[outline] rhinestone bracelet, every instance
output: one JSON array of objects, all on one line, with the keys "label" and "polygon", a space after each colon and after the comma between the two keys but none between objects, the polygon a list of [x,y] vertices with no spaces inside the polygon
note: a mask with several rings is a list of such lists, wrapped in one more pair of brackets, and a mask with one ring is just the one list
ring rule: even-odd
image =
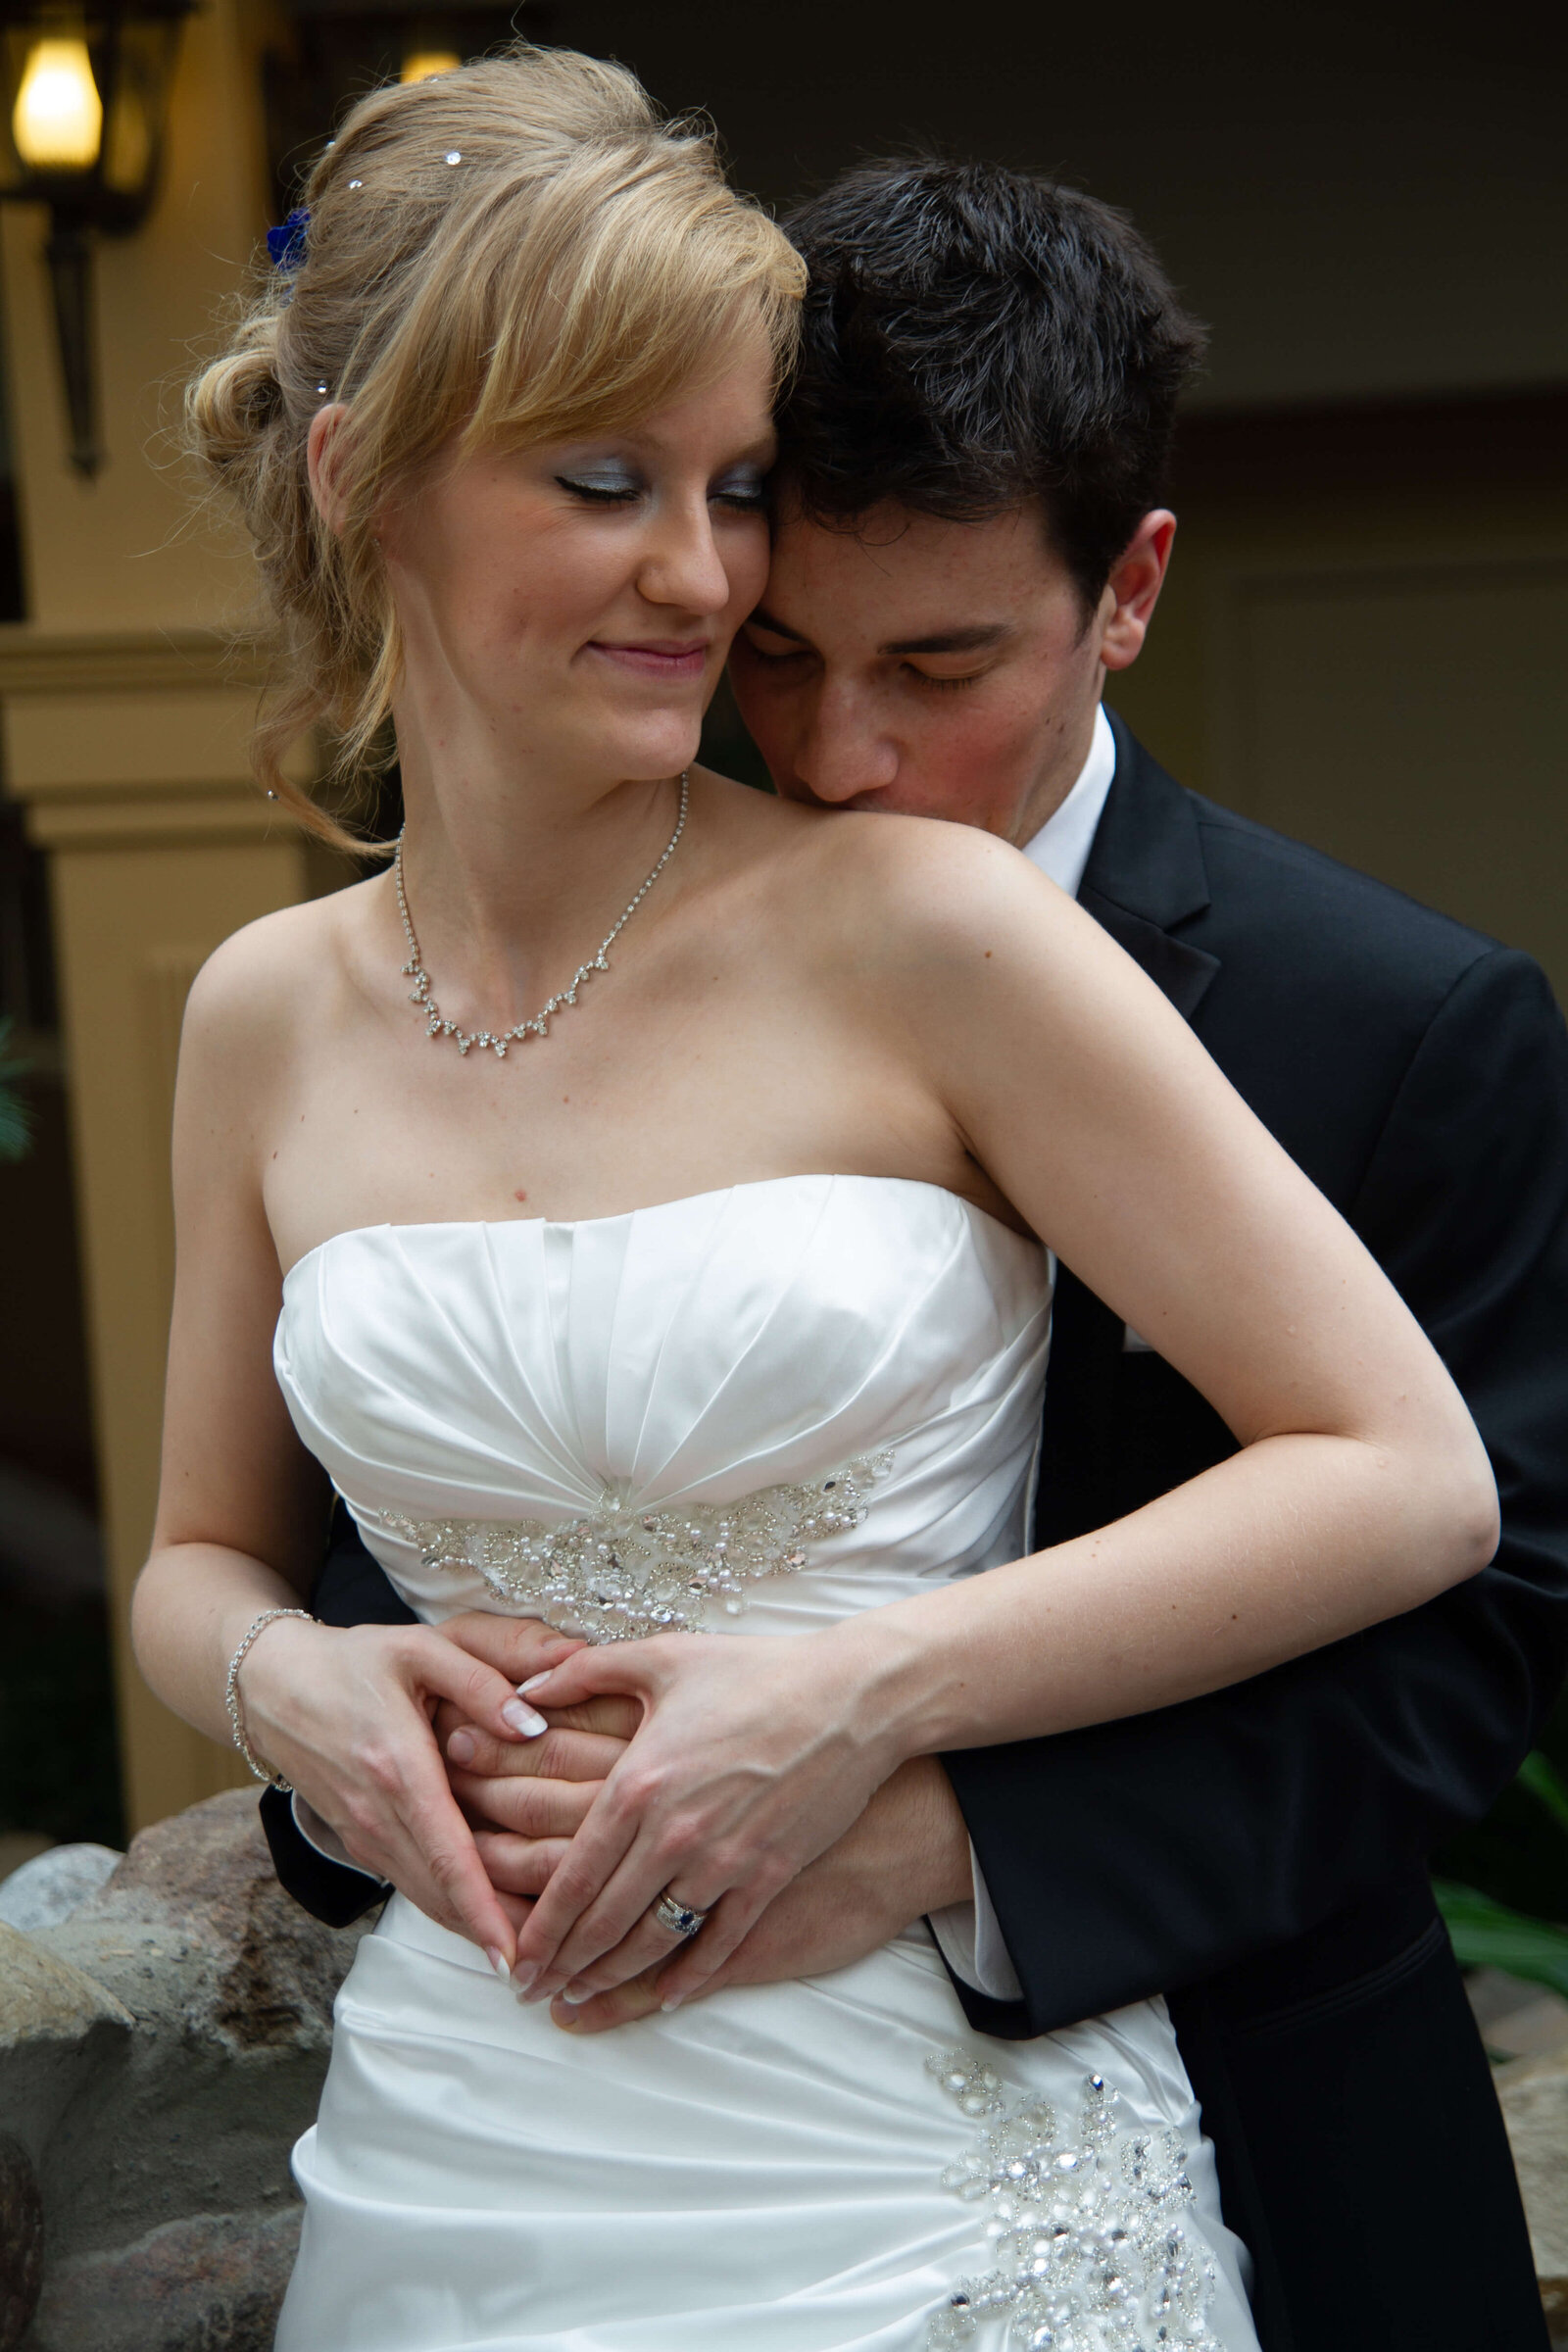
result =
[{"label": "rhinestone bracelet", "polygon": [[282,1618],[298,1618],[316,1624],[313,1613],[300,1607],[271,1608],[259,1615],[249,1628],[230,1660],[227,1672],[225,1695],[234,1745],[254,1777],[284,1793],[292,1793],[292,1784],[263,1764],[252,1749],[243,1726],[238,1688],[239,1669],[255,1640],[269,1624]]}]

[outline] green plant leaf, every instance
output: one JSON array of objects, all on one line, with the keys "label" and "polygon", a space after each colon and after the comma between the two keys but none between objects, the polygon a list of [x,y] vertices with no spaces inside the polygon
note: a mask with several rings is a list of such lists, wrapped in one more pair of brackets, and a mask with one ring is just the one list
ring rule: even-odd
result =
[{"label": "green plant leaf", "polygon": [[13,1023],[9,1016],[0,1020],[0,1161],[20,1161],[31,1147],[32,1117],[30,1108],[15,1082],[26,1073],[28,1064],[5,1057]]},{"label": "green plant leaf", "polygon": [[1456,1957],[1462,1967],[1492,1967],[1528,1982],[1544,1984],[1568,1998],[1568,1930],[1516,1912],[1475,1889],[1451,1881],[1434,1880],[1434,1891],[1450,1936]]},{"label": "green plant leaf", "polygon": [[1568,1833],[1568,1784],[1545,1754],[1537,1749],[1527,1757],[1517,1777],[1519,1782],[1547,1811],[1561,1829]]}]

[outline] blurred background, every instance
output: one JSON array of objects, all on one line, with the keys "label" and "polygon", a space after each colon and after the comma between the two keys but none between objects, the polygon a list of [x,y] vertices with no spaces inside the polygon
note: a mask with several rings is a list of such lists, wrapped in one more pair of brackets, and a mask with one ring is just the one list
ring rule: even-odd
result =
[{"label": "blurred background", "polygon": [[[180,1010],[194,969],[240,921],[349,877],[275,824],[247,780],[244,741],[256,682],[228,634],[248,611],[246,559],[209,518],[194,523],[167,429],[180,379],[344,104],[382,75],[434,71],[519,31],[627,61],[666,105],[711,112],[741,184],[780,207],[864,155],[929,144],[1065,176],[1132,213],[1213,335],[1211,363],[1183,418],[1176,463],[1177,561],[1149,650],[1112,699],[1180,779],[1535,953],[1568,993],[1568,838],[1561,794],[1568,604],[1568,220],[1559,32],[1548,13],[1430,1],[1421,8],[1126,0],[1113,12],[926,0],[798,0],[788,11],[705,0],[528,0],[520,9],[377,7],[368,0],[163,0],[92,10],[4,2],[6,183],[0,192],[0,1019],[7,1023],[0,1170],[0,1868],[52,1839],[106,1841],[235,1780],[234,1762],[165,1714],[133,1679],[120,1629],[151,1520],[171,1259],[166,1144]],[[1568,1803],[1549,1771],[1444,1862],[1450,1875],[1537,1918],[1568,1921]],[[756,759],[723,710],[710,729],[716,763],[755,777]]]}]

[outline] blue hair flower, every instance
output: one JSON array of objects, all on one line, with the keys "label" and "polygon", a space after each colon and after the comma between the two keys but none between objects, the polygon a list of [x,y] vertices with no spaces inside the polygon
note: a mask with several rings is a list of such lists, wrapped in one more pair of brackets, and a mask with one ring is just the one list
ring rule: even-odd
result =
[{"label": "blue hair flower", "polygon": [[311,217],[308,210],[296,209],[290,213],[282,225],[268,227],[266,238],[270,258],[273,266],[287,273],[302,266],[306,256],[306,236]]}]

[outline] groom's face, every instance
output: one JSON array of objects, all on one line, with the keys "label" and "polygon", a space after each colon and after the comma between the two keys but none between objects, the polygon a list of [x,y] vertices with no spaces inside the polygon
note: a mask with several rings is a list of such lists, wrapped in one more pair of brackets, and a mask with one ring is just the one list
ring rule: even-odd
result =
[{"label": "groom's face", "polygon": [[782,796],[821,805],[920,814],[967,823],[1019,843],[1029,840],[1069,790],[1087,755],[1104,671],[1113,589],[1091,611],[1033,510],[979,523],[947,521],[898,508],[871,514],[850,533],[785,515],[778,526],[767,587],[731,651],[731,678],[743,716]]}]

